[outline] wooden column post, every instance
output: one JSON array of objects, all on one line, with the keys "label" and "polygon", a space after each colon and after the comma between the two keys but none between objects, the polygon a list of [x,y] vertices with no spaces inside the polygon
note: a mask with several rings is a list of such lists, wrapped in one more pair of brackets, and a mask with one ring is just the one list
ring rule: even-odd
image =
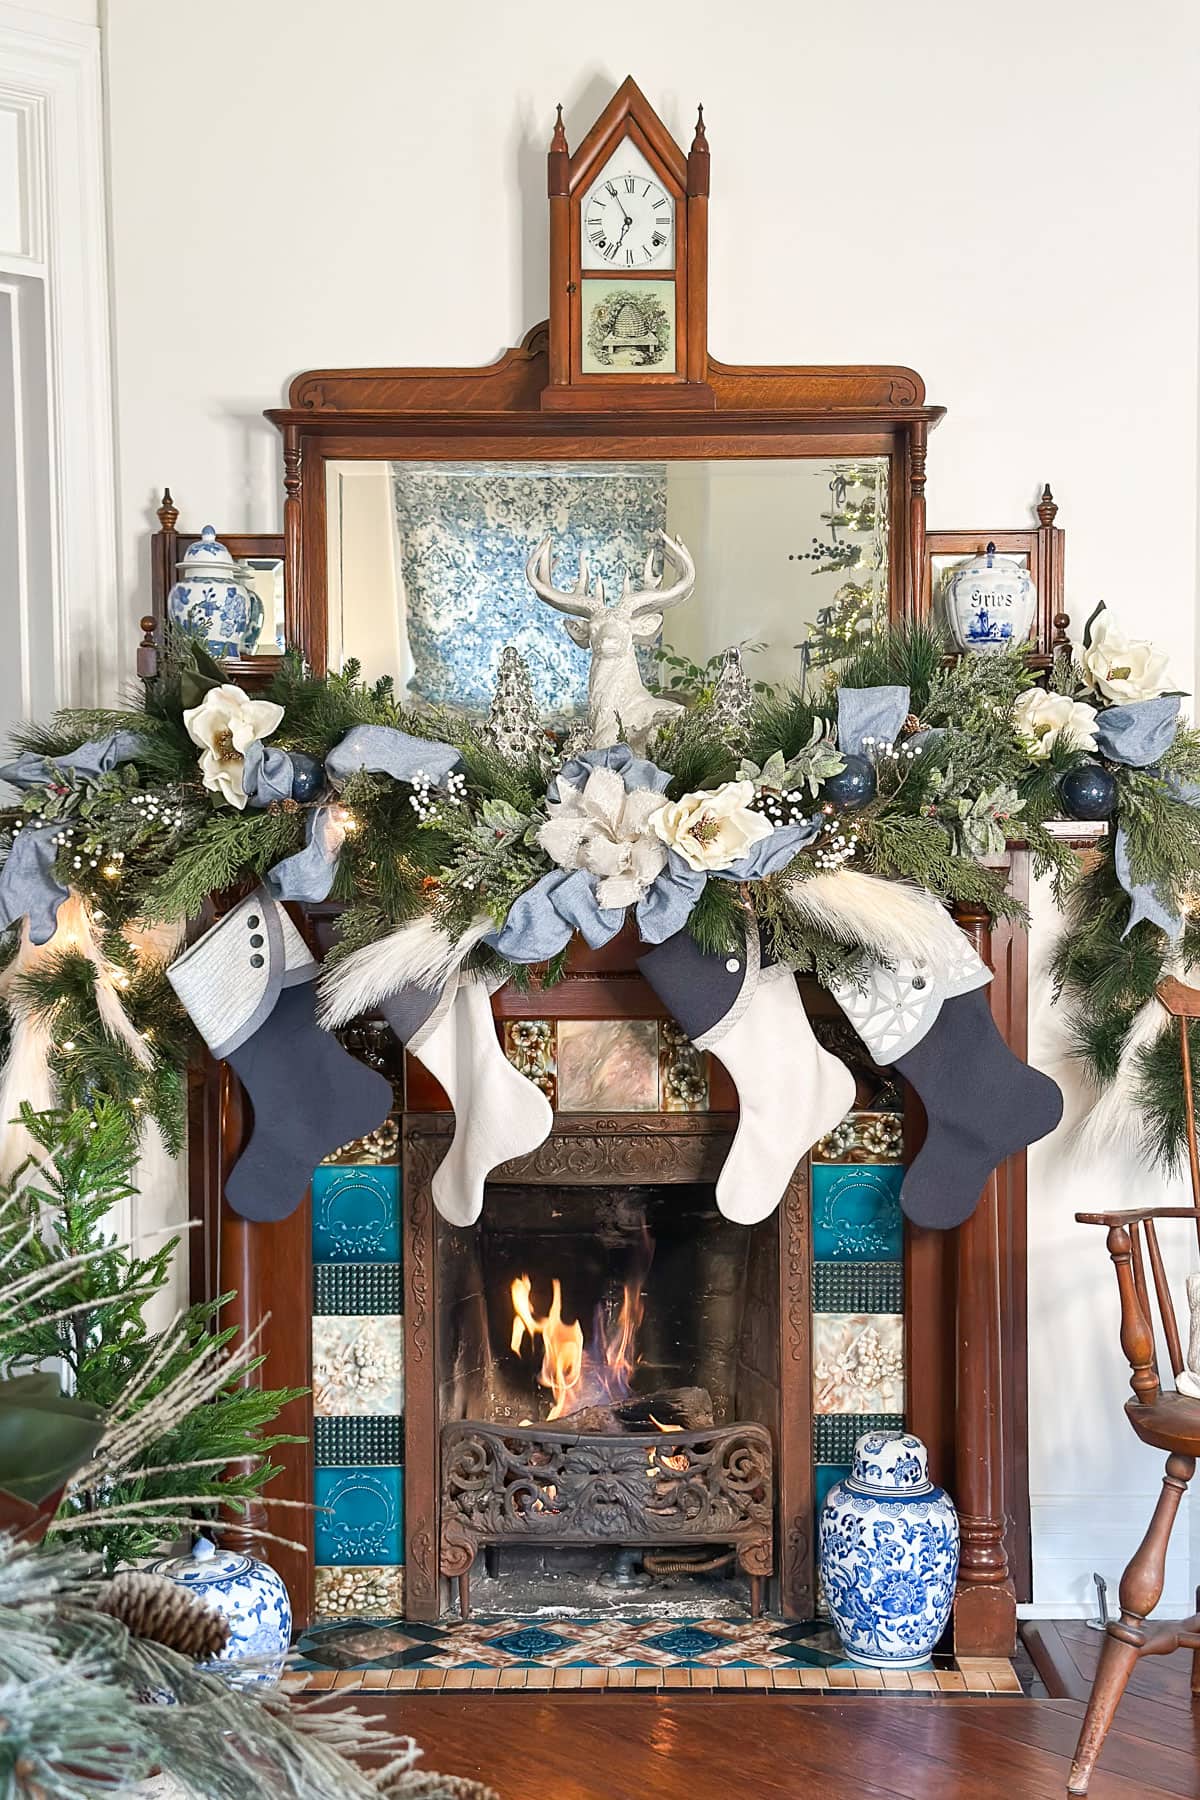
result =
[{"label": "wooden column post", "polygon": [[908,564],[908,604],[910,612],[914,617],[925,590],[926,528],[926,471],[928,428],[926,420],[913,421],[909,433],[909,542],[906,548]]},{"label": "wooden column post", "polygon": [[570,267],[570,156],[563,123],[562,108],[559,104],[548,160],[550,304],[549,325],[549,377],[552,385],[570,384],[570,293],[560,273]]},{"label": "wooden column post", "polygon": [[708,378],[707,316],[708,265],[708,207],[710,187],[710,155],[702,111],[700,106],[693,140],[688,157],[686,214],[688,245],[686,376],[690,383],[705,383]]},{"label": "wooden column post", "polygon": [[[954,1644],[957,1655],[1011,1655],[1016,1642],[1016,1598],[1005,1546],[1002,1413],[1001,1294],[997,1178],[991,1176],[975,1213],[958,1229],[956,1323],[955,1482],[962,1540],[953,1618]],[[985,962],[990,960],[990,917],[982,907],[959,906],[955,916]]]}]

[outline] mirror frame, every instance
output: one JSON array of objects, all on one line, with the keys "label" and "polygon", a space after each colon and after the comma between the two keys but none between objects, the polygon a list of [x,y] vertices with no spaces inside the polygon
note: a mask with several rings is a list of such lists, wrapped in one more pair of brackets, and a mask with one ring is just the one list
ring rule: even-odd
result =
[{"label": "mirror frame", "polygon": [[265,412],[282,436],[284,474],[284,546],[287,635],[317,672],[326,670],[328,589],[327,464],[336,461],[646,461],[887,455],[891,459],[889,613],[894,620],[918,616],[927,608],[925,483],[928,434],[946,409],[925,404],[924,382],[913,370],[898,366],[800,367],[706,364],[712,407],[681,409],[667,386],[598,397],[593,409],[565,414],[542,407],[548,379],[549,327],[544,321],[494,363],[478,369],[407,368],[311,371],[292,380],[288,407]]}]

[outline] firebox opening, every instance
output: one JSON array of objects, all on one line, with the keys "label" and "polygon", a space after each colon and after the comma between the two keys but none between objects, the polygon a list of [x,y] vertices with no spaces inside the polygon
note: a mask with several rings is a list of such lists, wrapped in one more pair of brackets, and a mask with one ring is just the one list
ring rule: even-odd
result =
[{"label": "firebox opening", "polygon": [[[611,1186],[492,1183],[479,1226],[471,1232],[439,1229],[439,1352],[444,1507],[453,1495],[466,1531],[479,1533],[478,1607],[528,1608],[629,1602],[679,1609],[697,1605],[701,1587],[688,1568],[701,1569],[705,1608],[745,1608],[747,1571],[768,1564],[772,1508],[770,1443],[778,1426],[777,1239],[773,1226],[748,1230],[721,1217],[711,1183]],[[580,1545],[579,1515],[553,1470],[554,1444],[487,1438],[501,1494],[480,1495],[474,1448],[460,1462],[462,1422],[577,1436],[594,1447],[587,1456],[608,1471],[588,1486],[592,1544]],[[749,1520],[730,1499],[722,1445],[739,1458],[730,1427],[758,1427],[749,1455],[767,1459]],[[706,1497],[687,1518],[689,1482]],[[654,1594],[646,1594],[641,1562],[657,1576]],[[629,1483],[629,1456],[636,1455],[642,1474]],[[755,1563],[758,1548],[765,1535],[767,1563]],[[660,1451],[645,1445],[646,1433],[662,1439]]]},{"label": "firebox opening", "polygon": [[495,1184],[482,1222],[453,1316],[447,1365],[453,1373],[454,1405],[445,1416],[537,1423],[590,1415],[592,1429],[602,1409],[672,1390],[702,1389],[711,1397],[713,1423],[736,1417],[738,1365],[749,1243],[747,1233],[717,1213],[710,1186],[538,1189]]}]

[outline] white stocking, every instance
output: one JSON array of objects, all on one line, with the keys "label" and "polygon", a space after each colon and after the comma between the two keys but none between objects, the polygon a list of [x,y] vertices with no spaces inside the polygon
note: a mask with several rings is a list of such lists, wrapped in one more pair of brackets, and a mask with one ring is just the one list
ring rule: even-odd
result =
[{"label": "white stocking", "polygon": [[816,1042],[792,972],[777,964],[762,970],[748,1005],[729,1029],[717,1028],[696,1043],[708,1049],[726,1066],[737,1090],[740,1116],[737,1131],[715,1188],[721,1213],[738,1223],[753,1224],[769,1216],[781,1200],[799,1162],[814,1143],[837,1125],[854,1104],[855,1081],[847,1066]]},{"label": "white stocking", "polygon": [[440,1214],[455,1226],[473,1224],[481,1214],[485,1179],[498,1165],[535,1150],[549,1135],[554,1115],[547,1097],[508,1061],[497,1038],[486,984],[463,977],[407,1047],[440,1083],[454,1107],[455,1127],[452,1143],[432,1180],[432,1198]]}]

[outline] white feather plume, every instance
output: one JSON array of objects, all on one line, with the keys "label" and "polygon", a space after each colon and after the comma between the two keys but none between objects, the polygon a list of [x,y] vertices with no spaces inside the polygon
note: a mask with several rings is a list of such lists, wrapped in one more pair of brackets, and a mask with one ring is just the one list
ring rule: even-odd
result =
[{"label": "white feather plume", "polygon": [[54,1086],[48,1062],[52,1040],[46,1016],[31,1012],[18,998],[17,983],[43,960],[46,951],[31,944],[26,921],[17,954],[0,975],[0,1000],[9,1011],[12,1021],[9,1052],[0,1079],[0,1180],[8,1180],[22,1163],[41,1152],[23,1125],[17,1122],[22,1103],[27,1102],[37,1111],[50,1110],[55,1104]]},{"label": "white feather plume", "polygon": [[[24,1102],[40,1112],[59,1104],[49,1066],[49,1054],[54,1041],[52,1017],[32,1010],[20,996],[20,981],[58,954],[71,951],[88,959],[95,967],[94,996],[101,1021],[109,1035],[121,1041],[141,1068],[151,1066],[151,1050],[126,1013],[121,995],[122,972],[106,958],[94,931],[92,918],[82,898],[73,891],[59,907],[54,935],[45,945],[34,945],[25,922],[17,955],[0,976],[0,999],[13,1017],[10,1051],[0,1078],[0,1179],[9,1176],[37,1148],[22,1126],[12,1124]],[[140,948],[152,948],[149,938]]]},{"label": "white feather plume", "polygon": [[[1134,1017],[1121,1051],[1115,1076],[1076,1125],[1071,1135],[1071,1147],[1078,1156],[1094,1158],[1109,1154],[1114,1147],[1137,1153],[1139,1160],[1145,1160],[1144,1115],[1136,1099],[1139,1052],[1154,1042],[1172,1018],[1155,994]],[[1165,965],[1165,972],[1189,986],[1196,986],[1200,969],[1174,954]]]},{"label": "white feather plume", "polygon": [[801,917],[840,940],[861,944],[887,963],[922,956],[935,964],[942,952],[950,962],[961,956],[962,934],[942,903],[925,890],[911,884],[846,869],[821,873],[789,885],[788,898]]},{"label": "white feather plume", "polygon": [[479,915],[457,941],[426,917],[410,922],[375,944],[365,946],[334,965],[320,979],[320,1023],[331,1030],[372,1009],[408,984],[439,991],[494,924],[487,915]]}]

